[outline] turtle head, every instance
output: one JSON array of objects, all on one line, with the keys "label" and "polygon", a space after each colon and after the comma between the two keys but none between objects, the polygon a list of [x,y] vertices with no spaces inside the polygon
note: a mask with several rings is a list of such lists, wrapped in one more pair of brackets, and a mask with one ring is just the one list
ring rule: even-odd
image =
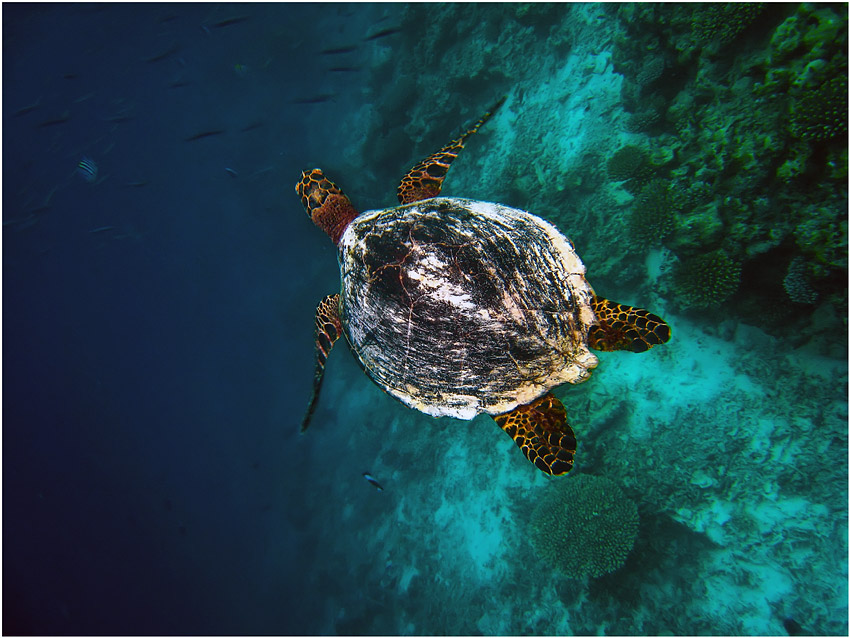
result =
[{"label": "turtle head", "polygon": [[300,196],[305,210],[315,224],[320,228],[337,244],[349,223],[359,215],[346,195],[333,182],[326,178],[321,169],[316,168],[309,171],[303,171],[301,179],[296,185],[296,191]]}]

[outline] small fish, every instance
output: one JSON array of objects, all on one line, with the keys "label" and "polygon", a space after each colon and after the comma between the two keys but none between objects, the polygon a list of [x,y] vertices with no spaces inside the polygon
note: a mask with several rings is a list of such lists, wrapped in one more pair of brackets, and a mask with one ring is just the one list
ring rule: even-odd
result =
[{"label": "small fish", "polygon": [[55,118],[40,122],[37,126],[41,128],[53,126],[63,124],[70,120],[70,111],[66,111],[59,116]]},{"label": "small fish", "polygon": [[74,100],[74,103],[80,103],[89,99],[95,96],[96,95],[96,91],[92,91],[92,92],[86,94]]},{"label": "small fish", "polygon": [[146,181],[134,181],[130,182],[125,182],[124,185],[126,187],[138,188],[146,186],[148,182]]},{"label": "small fish", "polygon": [[330,48],[322,50],[319,53],[323,55],[330,55],[348,53],[352,52],[356,50],[356,46],[352,45],[350,46],[346,46],[335,48]]},{"label": "small fish", "polygon": [[355,67],[344,66],[340,67],[333,67],[328,70],[331,72],[356,72],[362,69],[359,67]]},{"label": "small fish", "polygon": [[40,98],[33,103],[20,108],[13,113],[13,117],[18,117],[24,115],[33,111],[40,107],[40,102],[41,96]]},{"label": "small fish", "polygon": [[402,31],[402,27],[389,27],[391,28],[384,29],[377,32],[364,38],[364,41],[370,41],[389,36],[398,33]]},{"label": "small fish", "polygon": [[105,121],[116,123],[120,123],[130,121],[136,118],[135,116],[126,114],[119,114],[113,116],[107,117]]},{"label": "small fish", "polygon": [[49,203],[44,204],[28,210],[29,217],[35,217],[36,214],[40,214],[50,209],[51,207]]},{"label": "small fish", "polygon": [[78,74],[74,73],[67,73],[62,75],[63,79],[70,80],[76,79],[79,77]]},{"label": "small fish", "polygon": [[243,22],[249,19],[250,16],[246,15],[236,16],[222,20],[211,25],[216,28],[221,28],[229,26]]},{"label": "small fish", "polygon": [[238,177],[238,173],[235,170],[225,166],[224,170],[233,177]]},{"label": "small fish", "polygon": [[90,234],[94,234],[104,232],[111,230],[112,230],[116,227],[113,226],[102,226],[90,230],[89,232]]},{"label": "small fish", "polygon": [[264,123],[260,121],[257,121],[246,126],[241,129],[240,128],[240,132],[246,132],[257,129],[264,125]]},{"label": "small fish", "polygon": [[190,85],[190,82],[186,81],[177,81],[168,85],[168,88],[174,89],[175,88],[180,88],[185,87]]},{"label": "small fish", "polygon": [[179,49],[179,44],[175,43],[167,49],[162,52],[147,58],[144,58],[143,61],[147,63],[154,63],[162,60],[176,53]]},{"label": "small fish", "polygon": [[186,142],[194,141],[208,137],[224,134],[225,130],[210,130],[208,131],[204,131],[185,138]]},{"label": "small fish", "polygon": [[365,471],[362,475],[366,480],[368,482],[375,487],[378,491],[382,491],[384,489],[376,479]]},{"label": "small fish", "polygon": [[269,166],[262,168],[255,171],[248,176],[250,178],[272,171],[276,167],[272,166]]},{"label": "small fish", "polygon": [[322,94],[310,97],[298,98],[292,100],[292,103],[297,104],[311,104],[327,102],[334,97],[334,94]]},{"label": "small fish", "polygon": [[36,215],[34,213],[38,211],[31,211],[26,217],[14,219],[4,220],[2,224],[3,227],[16,225],[21,224],[23,229],[36,223],[37,219]]},{"label": "small fish", "polygon": [[90,157],[83,157],[78,163],[76,171],[86,182],[93,183],[96,181],[98,173],[98,166]]},{"label": "small fish", "polygon": [[52,198],[56,192],[59,186],[54,186],[48,193],[44,200],[42,207],[37,210],[45,209],[50,207]]}]

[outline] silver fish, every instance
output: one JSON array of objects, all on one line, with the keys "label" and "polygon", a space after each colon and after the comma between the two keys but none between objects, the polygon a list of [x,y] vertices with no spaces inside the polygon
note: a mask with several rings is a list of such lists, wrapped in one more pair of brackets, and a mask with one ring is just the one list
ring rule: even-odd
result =
[{"label": "silver fish", "polygon": [[368,473],[364,471],[363,477],[379,491],[383,491],[384,489],[376,479]]},{"label": "silver fish", "polygon": [[87,183],[94,183],[97,178],[98,172],[98,166],[90,157],[83,157],[79,162],[77,166],[77,172]]}]

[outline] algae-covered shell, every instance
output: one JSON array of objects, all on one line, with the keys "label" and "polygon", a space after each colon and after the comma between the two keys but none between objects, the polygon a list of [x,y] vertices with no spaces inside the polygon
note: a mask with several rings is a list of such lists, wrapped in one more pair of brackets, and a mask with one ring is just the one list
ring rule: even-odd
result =
[{"label": "algae-covered shell", "polygon": [[471,419],[478,413],[501,414],[532,401],[557,385],[585,381],[598,360],[587,348],[587,331],[596,320],[591,306],[594,293],[584,278],[585,268],[569,241],[551,224],[527,212],[493,203],[462,199],[437,197],[393,208],[363,213],[348,225],[338,244],[342,287],[340,305],[343,328],[354,353],[371,378],[387,392],[411,407],[431,415]]}]

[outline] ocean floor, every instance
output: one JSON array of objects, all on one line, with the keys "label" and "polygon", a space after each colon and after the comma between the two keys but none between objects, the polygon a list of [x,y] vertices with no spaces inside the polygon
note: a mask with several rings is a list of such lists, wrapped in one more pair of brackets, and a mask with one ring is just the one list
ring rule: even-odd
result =
[{"label": "ocean floor", "polygon": [[[666,314],[674,335],[669,345],[644,354],[602,353],[600,365],[586,384],[558,390],[579,441],[575,473],[600,474],[619,482],[640,509],[641,525],[636,547],[623,569],[594,581],[569,579],[539,560],[528,543],[526,529],[533,505],[552,482],[571,480],[571,476],[550,479],[535,469],[486,415],[469,422],[424,417],[387,398],[361,374],[343,347],[330,358],[324,404],[300,444],[315,460],[309,530],[318,566],[308,585],[328,593],[322,632],[350,634],[784,634],[782,620],[790,616],[812,633],[840,633],[847,606],[846,469],[847,403],[837,398],[847,383],[847,362],[820,354],[814,344],[794,350],[753,327],[729,321],[711,328],[682,316]],[[385,488],[379,493],[359,476],[368,470]],[[337,460],[324,470],[319,458],[327,455]]]}]

